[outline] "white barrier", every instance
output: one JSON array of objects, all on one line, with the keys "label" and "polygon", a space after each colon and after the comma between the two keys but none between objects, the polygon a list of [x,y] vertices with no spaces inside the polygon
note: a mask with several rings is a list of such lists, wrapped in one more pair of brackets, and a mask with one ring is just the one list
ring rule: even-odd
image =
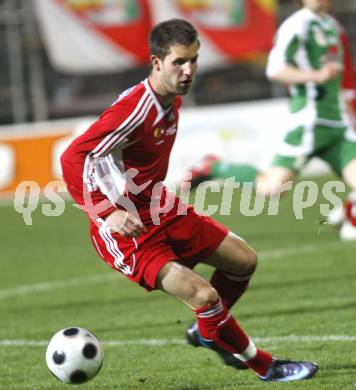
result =
[{"label": "white barrier", "polygon": [[[179,180],[186,169],[198,162],[202,157],[208,154],[214,154],[223,158],[228,161],[251,163],[263,171],[268,166],[275,151],[276,146],[281,139],[286,123],[288,110],[286,100],[279,99],[245,103],[240,103],[193,108],[187,108],[182,110],[177,138],[171,157],[167,180],[167,184],[173,184]],[[13,193],[19,183],[26,180],[37,181],[42,188],[50,181],[61,179],[59,156],[71,140],[86,130],[96,117],[87,117],[76,119],[10,126],[0,126],[0,159],[1,163],[0,186],[0,195]],[[317,174],[325,171],[325,165],[318,162],[310,165],[305,172]]]},{"label": "white barrier", "polygon": [[[176,142],[172,154],[166,182],[173,184],[183,173],[188,168],[196,163],[207,154],[214,154],[228,161],[253,165],[263,172],[268,168],[278,145],[282,140],[283,135],[288,125],[288,104],[286,99],[275,99],[254,102],[229,104],[195,108],[188,108],[183,110]],[[303,168],[303,175],[318,174],[329,172],[329,168],[322,160],[314,159]]]}]

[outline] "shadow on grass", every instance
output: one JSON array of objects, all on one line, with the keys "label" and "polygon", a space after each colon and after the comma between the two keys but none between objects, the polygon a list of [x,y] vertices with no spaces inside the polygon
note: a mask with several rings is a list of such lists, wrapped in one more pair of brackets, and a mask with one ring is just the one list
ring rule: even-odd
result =
[{"label": "shadow on grass", "polygon": [[334,371],[337,372],[338,376],[340,374],[348,374],[350,373],[348,371],[343,373],[343,372],[340,373],[340,370],[352,370],[353,373],[355,373],[356,368],[356,364],[335,363],[332,364],[324,364],[322,368],[324,370],[322,371],[327,370],[328,371],[324,374],[326,375],[333,376],[335,375]]},{"label": "shadow on grass", "polygon": [[355,279],[355,275],[348,273],[349,274],[337,275],[339,276],[332,275],[328,277],[323,276],[319,277],[305,278],[304,276],[302,279],[294,280],[286,280],[281,279],[277,281],[271,283],[271,282],[266,283],[258,282],[255,284],[252,282],[250,289],[257,290],[255,291],[264,290],[271,290],[276,288],[295,287],[301,286],[312,285],[314,289],[316,285],[321,284],[319,285],[328,284],[329,281],[334,284],[339,280],[343,285],[349,280],[353,282]]},{"label": "shadow on grass", "polygon": [[332,312],[345,310],[350,309],[356,307],[356,301],[351,301],[344,304],[326,304],[318,306],[312,305],[305,307],[300,306],[286,309],[280,309],[263,312],[244,313],[243,316],[244,319],[251,319],[267,317],[280,316],[296,315],[308,313],[320,313],[332,311]]}]

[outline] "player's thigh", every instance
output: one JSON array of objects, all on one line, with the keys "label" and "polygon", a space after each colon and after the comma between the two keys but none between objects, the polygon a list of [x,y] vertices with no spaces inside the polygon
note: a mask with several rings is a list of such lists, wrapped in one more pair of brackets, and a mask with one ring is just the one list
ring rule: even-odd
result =
[{"label": "player's thigh", "polygon": [[[316,140],[317,150],[315,155],[323,160],[329,164],[329,165],[338,176],[341,177],[343,168],[345,164],[345,159],[348,156],[347,147],[348,142],[344,138],[345,129],[341,128],[333,128],[322,126],[318,126],[316,129]],[[343,150],[346,145],[345,153],[347,154],[344,157],[344,150]],[[355,155],[356,158],[356,152]]]},{"label": "player's thigh", "polygon": [[140,285],[149,291],[156,289],[156,281],[159,273],[166,263],[177,258],[176,254],[172,250],[170,246],[166,242],[165,230],[157,226],[136,238],[124,237],[116,232],[112,232],[108,224],[103,222],[98,226],[92,223],[90,229],[92,241],[99,255],[109,266],[125,275],[130,280]]},{"label": "player's thigh", "polygon": [[196,213],[191,206],[185,216],[176,216],[167,228],[166,231],[168,241],[174,252],[182,263],[188,267],[192,268],[199,263],[213,254],[229,232],[227,228],[217,221],[207,216]]},{"label": "player's thigh", "polygon": [[326,162],[333,170],[337,176],[341,177],[342,175],[342,150],[341,145],[339,142],[335,142],[334,145],[333,145],[319,153],[317,156]]},{"label": "player's thigh", "polygon": [[344,177],[347,183],[355,188],[356,182],[355,171],[356,149],[356,143],[352,142],[342,139],[337,139],[332,146],[326,149],[321,153],[318,156],[328,163],[333,169],[336,174],[340,177]]},{"label": "player's thigh", "polygon": [[248,244],[245,240],[230,231],[221,243],[213,255],[203,261],[203,262],[216,268],[234,275],[246,275],[254,272],[257,265],[257,257],[256,253]]},{"label": "player's thigh", "polygon": [[[342,171],[342,174],[345,181],[352,189],[352,190],[356,190],[356,157],[353,158],[353,159],[346,164]],[[356,149],[356,144],[355,147]]]},{"label": "player's thigh", "polygon": [[307,122],[298,126],[288,130],[283,139],[276,150],[275,155],[272,161],[271,168],[265,175],[272,180],[277,179],[281,181],[289,180],[289,175],[298,172],[311,154],[313,153],[314,147],[313,136],[311,136],[315,129],[315,122]]},{"label": "player's thigh", "polygon": [[171,261],[163,266],[158,275],[156,285],[159,289],[177,298],[185,303],[193,309],[197,309],[206,305],[207,304],[216,302],[218,298],[216,290],[206,280],[189,268],[186,267],[182,264],[175,261]]},{"label": "player's thigh", "polygon": [[356,188],[356,132],[353,128],[352,130],[348,129],[345,133],[345,137],[341,145],[341,166],[342,174],[347,184],[351,186],[354,191]]},{"label": "player's thigh", "polygon": [[271,196],[280,194],[284,190],[283,185],[289,181],[293,181],[296,175],[312,153],[314,148],[313,137],[305,136],[314,132],[314,123],[306,123],[289,130],[284,137],[282,142],[277,150],[272,162],[271,167],[263,174],[259,175],[256,179],[256,189],[259,194]]}]

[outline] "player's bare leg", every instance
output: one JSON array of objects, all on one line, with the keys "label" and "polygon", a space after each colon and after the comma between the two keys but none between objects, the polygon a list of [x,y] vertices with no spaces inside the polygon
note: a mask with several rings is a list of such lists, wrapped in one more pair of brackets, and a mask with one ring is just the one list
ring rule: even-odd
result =
[{"label": "player's bare leg", "polygon": [[193,310],[196,310],[205,305],[215,303],[218,299],[218,294],[215,289],[211,286],[209,282],[190,269],[174,261],[171,261],[162,268],[157,279],[157,288],[173,296],[182,301]]},{"label": "player's bare leg", "polygon": [[261,350],[257,350],[253,343],[239,326],[228,311],[223,305],[218,293],[209,282],[190,269],[176,262],[168,262],[162,269],[158,276],[157,283],[158,288],[182,301],[186,304],[195,312],[202,339],[208,344],[212,342],[224,351],[230,354],[235,353],[237,355],[246,353],[246,360],[252,360],[246,363],[249,367],[255,370],[258,375],[264,375],[268,370],[272,363],[272,355]]},{"label": "player's bare leg", "polygon": [[289,381],[309,378],[315,374],[318,369],[316,363],[304,362],[283,361],[273,358],[271,354],[258,348],[242,329],[222,303],[217,291],[208,282],[193,271],[176,262],[172,261],[164,266],[158,275],[156,287],[186,303],[195,313],[201,337],[207,342],[213,342],[228,353],[243,361],[250,368],[263,380],[270,381]]},{"label": "player's bare leg", "polygon": [[212,276],[211,281],[212,286],[217,290],[225,307],[229,310],[241,296],[247,288],[250,280],[257,266],[257,256],[255,251],[249,246],[245,240],[231,232],[229,232],[217,249],[213,255],[203,261],[203,263],[213,266],[216,269]]},{"label": "player's bare leg", "polygon": [[235,275],[242,275],[251,274],[255,271],[257,264],[257,253],[249,246],[245,240],[230,231],[229,233],[221,243],[213,255],[203,261],[205,263],[219,269],[224,272]]},{"label": "player's bare leg", "polygon": [[342,174],[345,181],[355,192],[356,190],[356,159],[353,159],[347,164],[343,170]]},{"label": "player's bare leg", "polygon": [[256,189],[257,193],[263,196],[271,196],[271,197],[279,195],[282,189],[283,184],[289,181],[293,181],[295,177],[295,173],[291,170],[287,168],[274,166],[272,167],[264,174],[257,175],[256,180]]},{"label": "player's bare leg", "polygon": [[346,240],[356,240],[356,159],[353,159],[346,165],[342,173],[346,184],[347,184],[352,188],[352,192],[350,193],[346,202],[345,203],[345,220],[342,225],[340,232],[341,239]]},{"label": "player's bare leg", "polygon": [[[216,269],[213,274],[210,283],[217,290],[223,305],[229,310],[242,295],[248,287],[251,278],[257,266],[257,256],[254,250],[241,238],[231,232],[230,231],[213,255],[202,262],[212,266]],[[214,350],[220,357],[224,361],[225,365],[231,366],[237,369],[244,369],[248,367],[232,354],[225,351],[213,343],[207,343],[202,340],[197,323],[193,323],[187,330],[187,337],[188,343],[196,347],[201,346]]]}]

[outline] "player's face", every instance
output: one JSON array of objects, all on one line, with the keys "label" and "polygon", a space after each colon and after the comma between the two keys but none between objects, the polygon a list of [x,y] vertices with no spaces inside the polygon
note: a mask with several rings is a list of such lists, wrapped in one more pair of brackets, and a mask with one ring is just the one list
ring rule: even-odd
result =
[{"label": "player's face", "polygon": [[303,0],[303,2],[304,6],[314,12],[318,13],[323,12],[327,12],[327,11],[330,7],[330,0]]},{"label": "player's face", "polygon": [[197,69],[198,52],[199,48],[199,42],[195,41],[192,45],[188,46],[178,44],[170,46],[170,52],[160,63],[160,69],[159,76],[161,85],[166,94],[185,95],[189,90],[194,80]]},{"label": "player's face", "polygon": [[332,9],[332,1],[330,0],[324,0],[323,3],[323,11],[327,13],[331,11]]}]

